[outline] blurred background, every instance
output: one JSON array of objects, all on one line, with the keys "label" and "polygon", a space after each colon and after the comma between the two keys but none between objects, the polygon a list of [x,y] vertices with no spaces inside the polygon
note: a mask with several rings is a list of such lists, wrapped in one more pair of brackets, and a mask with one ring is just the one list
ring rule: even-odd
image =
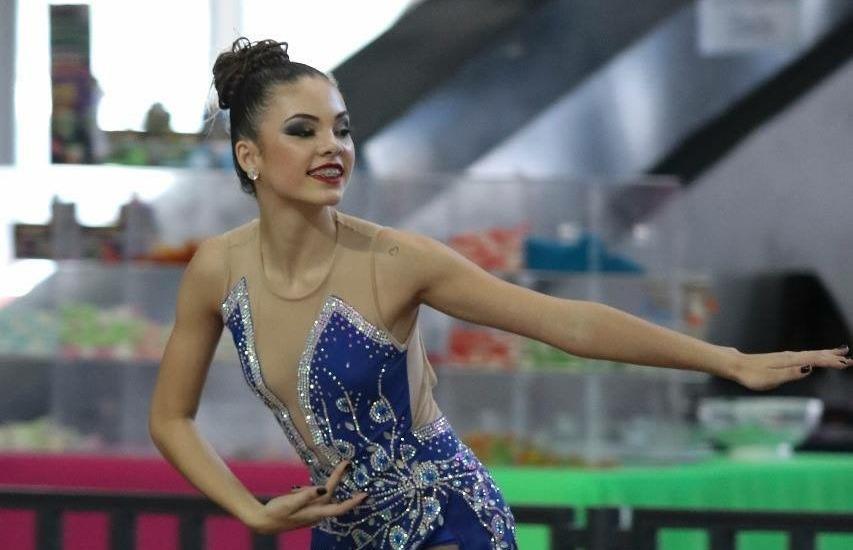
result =
[{"label": "blurred background", "polygon": [[[224,116],[211,109],[211,67],[215,57],[239,35],[288,41],[290,57],[335,75],[352,116],[358,163],[339,210],[441,240],[495,275],[550,295],[603,302],[675,330],[747,352],[832,348],[851,342],[853,259],[846,242],[853,229],[853,3],[848,0],[391,0],[381,2],[233,0],[97,0],[70,2],[0,0],[0,421],[0,486],[192,492],[159,456],[147,434],[147,407],[165,341],[170,332],[179,277],[200,240],[257,217],[256,201],[238,189]],[[460,435],[494,472],[511,505],[711,507],[729,509],[853,512],[853,374],[821,370],[798,382],[760,395],[705,374],[582,359],[523,337],[461,322],[422,305],[421,331],[439,380],[436,399]],[[273,417],[244,383],[230,335],[224,334],[210,370],[197,419],[199,429],[253,491],[275,494],[306,475]],[[21,511],[0,511],[0,538],[15,548],[34,548],[34,519]],[[104,517],[80,513],[61,530],[67,548],[93,548],[92,529],[104,531]],[[208,548],[240,548],[249,538],[233,520],[220,517],[206,526]],[[139,547],[172,548],[169,518],[150,518],[134,531]],[[668,533],[658,538],[662,548],[705,548],[709,539],[701,533]],[[738,537],[740,549],[785,548],[786,538],[766,533]],[[521,525],[521,548],[548,548],[546,528]],[[819,548],[852,548],[853,538],[826,535]],[[280,536],[287,548],[307,547],[305,532]]]}]

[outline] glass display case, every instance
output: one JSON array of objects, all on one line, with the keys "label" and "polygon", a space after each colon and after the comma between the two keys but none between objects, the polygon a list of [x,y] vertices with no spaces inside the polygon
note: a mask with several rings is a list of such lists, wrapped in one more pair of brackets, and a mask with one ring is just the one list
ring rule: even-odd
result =
[{"label": "glass display case", "polygon": [[[606,303],[662,325],[701,337],[713,306],[707,277],[684,272],[680,263],[683,221],[671,207],[665,216],[658,215],[680,191],[676,182],[661,179],[617,182],[501,180],[483,181],[457,174],[378,181],[360,174],[353,178],[340,210],[387,225],[426,234],[442,241],[498,277],[553,296]],[[536,341],[450,318],[424,305],[420,324],[428,354],[438,374],[437,402],[460,434],[487,463],[609,465],[622,462],[687,460],[709,451],[693,434],[693,408],[707,378],[701,374],[581,359]],[[147,433],[147,409],[162,350],[171,328],[182,266],[141,261],[108,263],[74,259],[55,262],[55,271],[28,294],[0,308],[0,404],[0,447],[7,449],[45,449],[148,454],[155,452]],[[200,430],[223,455],[238,458],[296,458],[277,423],[244,383],[227,330],[211,365],[197,418]],[[186,181],[150,204],[164,233],[201,238],[175,228],[185,224],[181,204],[196,207],[192,223],[207,219],[206,234],[222,231],[253,215],[250,199],[235,200],[238,185],[224,174],[216,180]],[[211,215],[231,203],[241,214]]]},{"label": "glass display case", "polygon": [[[373,182],[372,218],[389,225],[427,234],[439,239],[498,277],[552,296],[604,303],[664,326],[702,338],[716,307],[708,274],[685,272],[682,263],[685,242],[683,213],[677,209],[678,183],[666,177],[619,181],[589,181],[509,179],[487,180],[458,176]],[[685,461],[705,457],[711,452],[694,427],[695,401],[706,388],[707,374],[654,368],[578,358],[537,341],[460,321],[426,308],[422,330],[439,378],[435,397],[457,430],[483,459],[491,463],[546,465],[574,464],[600,466],[621,463]]]}]

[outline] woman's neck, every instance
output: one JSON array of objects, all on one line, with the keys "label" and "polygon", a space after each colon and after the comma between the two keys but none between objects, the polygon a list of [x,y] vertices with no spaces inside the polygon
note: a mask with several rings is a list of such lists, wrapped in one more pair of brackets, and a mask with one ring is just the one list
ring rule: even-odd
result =
[{"label": "woman's neck", "polygon": [[334,206],[318,205],[296,205],[280,203],[272,207],[266,207],[260,202],[260,242],[266,270],[269,276],[291,286],[295,286],[314,278],[312,271],[323,271],[328,266],[336,245],[336,228]]}]

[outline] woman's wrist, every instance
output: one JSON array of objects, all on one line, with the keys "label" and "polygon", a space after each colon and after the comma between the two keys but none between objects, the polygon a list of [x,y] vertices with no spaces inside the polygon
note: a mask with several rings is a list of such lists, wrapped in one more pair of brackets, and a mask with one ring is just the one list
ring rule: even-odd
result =
[{"label": "woman's wrist", "polygon": [[262,530],[264,526],[266,518],[264,504],[256,500],[252,503],[249,503],[239,511],[238,516],[239,520],[252,530]]},{"label": "woman's wrist", "polygon": [[721,357],[718,372],[711,372],[713,374],[732,381],[739,382],[739,377],[742,370],[742,361],[745,355],[734,347],[718,346],[721,351]]}]

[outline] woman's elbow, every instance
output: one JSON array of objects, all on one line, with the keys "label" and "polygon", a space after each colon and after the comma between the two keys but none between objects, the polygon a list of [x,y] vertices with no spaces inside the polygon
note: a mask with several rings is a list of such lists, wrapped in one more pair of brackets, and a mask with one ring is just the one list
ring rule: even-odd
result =
[{"label": "woman's elbow", "polygon": [[178,415],[171,413],[165,413],[153,407],[149,410],[148,425],[148,430],[151,440],[158,446],[175,428],[184,422],[193,420],[192,416],[182,415]]},{"label": "woman's elbow", "polygon": [[164,422],[158,414],[157,415],[153,409],[149,412],[148,423],[148,428],[149,436],[154,443],[159,446],[159,442],[161,441],[164,430]]}]

